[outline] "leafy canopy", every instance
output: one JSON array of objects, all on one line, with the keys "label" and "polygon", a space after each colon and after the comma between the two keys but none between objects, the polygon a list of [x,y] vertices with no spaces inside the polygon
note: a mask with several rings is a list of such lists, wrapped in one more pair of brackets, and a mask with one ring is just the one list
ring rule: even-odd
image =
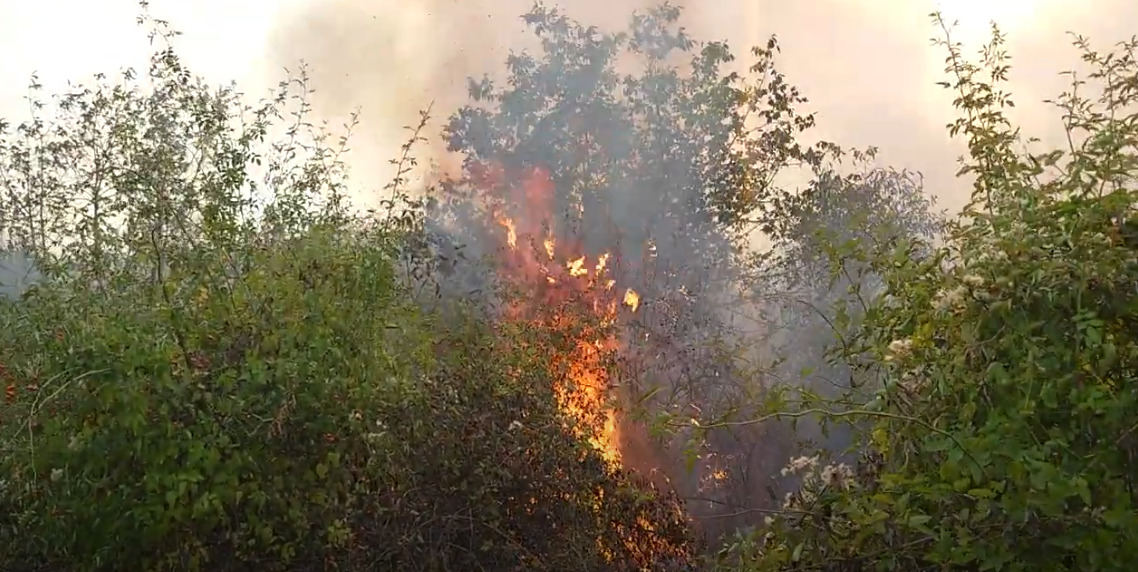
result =
[{"label": "leafy canopy", "polygon": [[872,355],[884,383],[870,402],[836,414],[870,421],[858,443],[865,453],[856,468],[802,457],[787,469],[804,475],[802,488],[788,497],[767,535],[739,541],[726,552],[741,570],[1129,570],[1137,554],[1133,539],[1138,530],[1134,491],[1134,377],[1138,346],[1135,323],[1138,252],[1131,232],[1138,162],[1135,106],[1138,72],[1133,41],[1101,54],[1080,38],[1074,42],[1093,71],[1053,102],[1062,112],[1071,146],[1042,153],[1024,151],[1024,139],[1004,113],[1013,103],[1002,87],[1010,72],[1001,34],[995,30],[979,65],[965,60],[958,45],[943,41],[960,117],[949,129],[969,142],[970,155],[961,172],[975,178],[973,201],[932,258],[914,256],[914,242],[874,260],[886,288],[869,313],[855,352]]},{"label": "leafy canopy", "polygon": [[418,203],[398,194],[387,201],[391,217],[352,212],[343,197],[347,179],[340,157],[347,143],[310,124],[304,76],[283,83],[270,100],[249,108],[235,90],[205,85],[180,64],[163,23],[148,20],[161,44],[146,75],[97,80],[57,99],[53,110],[33,98],[36,115],[0,136],[1,225],[8,249],[24,254],[44,275],[21,295],[0,299],[0,531],[0,568],[7,570],[389,570],[637,570],[690,559],[692,545],[685,520],[673,501],[630,476],[614,470],[575,431],[552,391],[563,373],[550,361],[571,341],[529,327],[497,328],[452,299],[445,316],[413,291],[426,270],[415,266],[426,226]]}]

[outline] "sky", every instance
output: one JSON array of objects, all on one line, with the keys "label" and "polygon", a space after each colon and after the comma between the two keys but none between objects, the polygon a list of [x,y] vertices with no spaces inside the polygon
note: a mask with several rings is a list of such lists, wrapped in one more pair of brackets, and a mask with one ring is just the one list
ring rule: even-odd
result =
[{"label": "sky", "polygon": [[[739,52],[776,32],[782,44],[781,68],[810,98],[823,137],[851,146],[879,146],[883,164],[923,172],[927,190],[953,211],[967,201],[967,185],[953,177],[962,146],[950,140],[943,126],[952,119],[951,97],[934,83],[942,79],[944,54],[928,41],[936,33],[927,14],[938,7],[962,23],[957,37],[973,49],[985,38],[988,20],[996,19],[1009,34],[1014,66],[1013,87],[1018,105],[1015,116],[1029,133],[1057,143],[1061,134],[1057,113],[1041,100],[1058,95],[1065,85],[1059,73],[1080,63],[1065,32],[1083,33],[1102,48],[1138,33],[1138,2],[1128,0],[689,0],[684,22],[698,39],[728,39]],[[303,60],[309,64],[316,93],[316,113],[338,125],[357,107],[363,114],[350,163],[361,184],[377,188],[390,173],[387,163],[405,137],[401,127],[416,120],[418,111],[433,99],[443,109],[463,102],[464,77],[499,69],[508,50],[526,46],[519,19],[532,0],[151,0],[151,12],[183,32],[178,47],[190,68],[214,82],[236,81],[247,93],[260,94]],[[139,11],[136,0],[0,0],[0,117],[20,118],[27,112],[22,100],[30,74],[36,71],[48,90],[61,90],[71,81],[129,66],[144,67],[148,51],[145,33],[134,22]],[[610,29],[624,23],[632,10],[647,4],[648,0],[559,0],[569,14]]]}]

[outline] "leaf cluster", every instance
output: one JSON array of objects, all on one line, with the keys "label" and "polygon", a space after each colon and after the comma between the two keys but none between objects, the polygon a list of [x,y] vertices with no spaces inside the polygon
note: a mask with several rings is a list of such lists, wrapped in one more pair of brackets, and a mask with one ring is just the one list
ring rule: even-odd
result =
[{"label": "leaf cluster", "polygon": [[534,326],[498,327],[460,306],[443,316],[413,291],[422,273],[405,269],[424,242],[422,203],[408,203],[397,181],[385,212],[357,215],[344,200],[346,141],[311,123],[303,73],[257,107],[247,107],[235,89],[207,86],[183,67],[169,43],[174,35],[160,22],[148,20],[159,48],[146,75],[128,71],[114,83],[102,77],[46,105],[32,88],[33,117],[0,137],[0,226],[8,249],[43,273],[33,285],[0,302],[0,568],[7,570],[644,570],[690,561],[693,544],[677,502],[606,463],[562,409],[554,390],[564,373],[550,360],[570,342]]},{"label": "leaf cluster", "polygon": [[1070,134],[1067,148],[1035,153],[1005,112],[1015,104],[1003,88],[1010,69],[1002,35],[996,28],[978,63],[967,62],[945,28],[948,72],[961,116],[948,129],[967,140],[970,151],[960,173],[974,179],[973,201],[930,257],[915,254],[929,245],[904,244],[871,260],[885,284],[852,347],[858,355],[870,355],[883,383],[869,400],[834,414],[866,420],[866,430],[857,441],[863,457],[853,466],[815,467],[764,532],[741,539],[724,552],[736,570],[1129,570],[1133,565],[1138,518],[1135,508],[1134,376],[1138,345],[1134,320],[1138,256],[1131,234],[1138,162],[1138,63],[1133,40],[1101,54],[1080,37],[1075,42],[1090,73],[1072,77],[1072,88],[1054,101]]}]

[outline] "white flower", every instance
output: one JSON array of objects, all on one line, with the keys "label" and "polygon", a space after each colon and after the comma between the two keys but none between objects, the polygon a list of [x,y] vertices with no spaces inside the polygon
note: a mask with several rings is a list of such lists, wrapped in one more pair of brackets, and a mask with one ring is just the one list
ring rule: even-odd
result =
[{"label": "white flower", "polygon": [[885,356],[887,361],[891,361],[892,359],[904,357],[906,355],[911,351],[913,343],[911,339],[898,339],[891,342],[888,347],[889,355]]},{"label": "white flower", "polygon": [[787,466],[783,468],[781,472],[783,476],[786,476],[800,472],[806,469],[813,468],[817,463],[819,457],[816,455],[812,457],[801,456],[797,458],[792,458]]},{"label": "white flower", "polygon": [[954,310],[962,306],[967,292],[966,287],[959,286],[947,292],[941,291],[934,298],[934,308],[939,311],[945,311]]},{"label": "white flower", "polygon": [[846,490],[849,488],[853,473],[852,469],[844,463],[840,463],[837,465],[828,465],[823,469],[821,477],[823,484],[829,487],[837,487]]},{"label": "white flower", "polygon": [[985,282],[984,278],[980,276],[976,275],[969,274],[964,276],[962,280],[965,284],[971,287],[975,288],[982,287]]},{"label": "white flower", "polygon": [[514,420],[509,424],[508,428],[510,431],[514,431],[522,428],[523,424],[519,421],[518,420]]}]

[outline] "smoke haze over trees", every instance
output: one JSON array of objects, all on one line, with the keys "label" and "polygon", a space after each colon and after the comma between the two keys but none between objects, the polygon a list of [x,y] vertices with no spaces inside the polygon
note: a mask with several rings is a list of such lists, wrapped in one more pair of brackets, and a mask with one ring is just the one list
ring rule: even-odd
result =
[{"label": "smoke haze over trees", "polygon": [[[214,82],[238,80],[244,92],[257,95],[274,86],[284,68],[295,69],[300,59],[310,63],[316,116],[339,126],[353,109],[360,108],[364,118],[353,139],[356,152],[349,162],[362,187],[380,187],[393,174],[384,161],[362,158],[394,156],[403,140],[402,126],[417,121],[417,112],[435,99],[441,108],[459,105],[465,97],[465,78],[497,67],[509,50],[530,41],[518,16],[529,8],[527,0],[404,1],[394,0],[198,0],[192,3],[153,0],[154,13],[175,21],[186,34],[180,42],[187,63]],[[807,3],[772,0],[720,0],[689,6],[684,23],[696,38],[711,40],[728,39],[740,51],[777,32],[783,44],[782,68],[811,98],[810,108],[824,117],[819,134],[855,147],[880,146],[882,166],[903,166],[924,173],[927,189],[949,211],[958,211],[968,199],[968,182],[954,180],[955,159],[967,149],[945,135],[943,125],[952,120],[950,96],[933,84],[941,78],[941,53],[929,46],[926,14],[937,7],[933,0],[823,0]],[[146,39],[133,32],[134,3],[115,0],[46,0],[0,3],[0,52],[17,55],[0,60],[0,75],[10,80],[0,87],[0,115],[16,116],[25,112],[26,78],[37,70],[49,91],[66,90],[65,80],[126,66],[145,67]],[[1066,87],[1052,62],[1067,60],[1067,43],[1056,40],[1072,29],[1109,43],[1130,37],[1138,8],[1127,0],[1055,0],[992,2],[965,0],[940,3],[968,29],[962,40],[977,46],[987,35],[988,18],[995,17],[1011,35],[1009,48],[1018,61],[1012,84],[1022,100],[1012,116],[1025,124],[1038,125],[1038,133],[1053,145],[1062,141],[1062,127],[1042,101]],[[650,3],[629,1],[565,0],[558,3],[572,16],[611,31],[622,28],[630,11]],[[361,190],[353,199],[369,201],[370,195]],[[60,45],[81,45],[82,50],[60,50]],[[398,95],[384,87],[398,84]]]},{"label": "smoke haze over trees", "polygon": [[[784,49],[780,69],[811,98],[804,111],[818,111],[824,119],[815,136],[857,147],[879,146],[882,166],[903,166],[923,173],[927,191],[955,213],[968,201],[968,182],[955,179],[956,158],[967,149],[946,135],[943,126],[952,119],[950,96],[934,84],[941,79],[941,52],[929,46],[926,17],[939,3],[920,0],[830,0],[802,3],[773,0],[718,0],[714,2],[672,2],[686,8],[683,24],[694,37],[708,41],[728,40],[739,52],[763,43],[769,34],[778,34]],[[297,4],[281,11],[269,36],[268,69],[293,68],[300,59],[312,65],[315,112],[338,123],[359,107],[365,116],[355,144],[369,153],[390,156],[403,140],[401,126],[415,121],[417,111],[434,99],[442,108],[460,105],[466,97],[465,77],[501,72],[500,64],[512,49],[535,46],[518,17],[531,6],[527,0],[414,1],[337,0]],[[1043,0],[1032,2],[941,2],[949,17],[961,18],[967,44],[978,45],[987,37],[989,16],[1011,32],[1009,49],[1019,60],[1013,84],[1023,100],[1013,114],[1017,120],[1039,126],[1038,134],[1053,145],[1062,142],[1062,127],[1042,101],[1066,87],[1050,62],[1066,60],[1067,44],[1056,40],[1072,29],[1109,43],[1131,36],[1138,8],[1126,0],[1107,0],[1091,3],[1075,0]],[[609,32],[623,29],[629,12],[654,4],[647,0],[566,0],[556,3],[569,16]],[[363,161],[354,171],[383,181],[390,175],[383,165]],[[740,57],[731,71],[741,71],[751,63]]]},{"label": "smoke haze over trees", "polygon": [[[1031,147],[1010,116],[1004,36],[995,29],[978,61],[952,41],[953,29],[933,15],[958,118],[947,130],[969,147],[961,173],[974,189],[963,218],[938,212],[919,173],[883,165],[874,148],[827,141],[825,123],[784,68],[781,41],[763,37],[753,49],[697,33],[712,13],[697,13],[689,30],[681,4],[614,5],[591,18],[538,1],[521,12],[529,49],[486,59],[498,46],[474,4],[452,10],[437,34],[467,34],[486,50],[426,52],[412,83],[440,95],[427,113],[397,95],[382,103],[388,121],[416,113],[382,190],[351,178],[352,139],[318,120],[362,93],[400,94],[401,86],[369,81],[403,74],[412,56],[378,58],[379,70],[326,95],[310,86],[360,67],[354,59],[290,76],[264,102],[200,79],[184,64],[165,22],[142,17],[155,49],[149,68],[96,78],[52,99],[33,85],[30,118],[0,122],[0,220],[5,258],[0,274],[0,568],[15,570],[245,570],[752,570],[1129,569],[1138,522],[1133,465],[1135,238],[1137,44],[1124,42],[1107,57],[1079,38],[1071,52],[1093,71],[1087,92],[1065,92],[1055,101],[1069,137],[1066,148]],[[329,40],[320,29],[368,27],[363,6],[329,3],[308,28],[286,30],[275,54]],[[380,24],[379,45],[449,8],[425,3]]]}]

